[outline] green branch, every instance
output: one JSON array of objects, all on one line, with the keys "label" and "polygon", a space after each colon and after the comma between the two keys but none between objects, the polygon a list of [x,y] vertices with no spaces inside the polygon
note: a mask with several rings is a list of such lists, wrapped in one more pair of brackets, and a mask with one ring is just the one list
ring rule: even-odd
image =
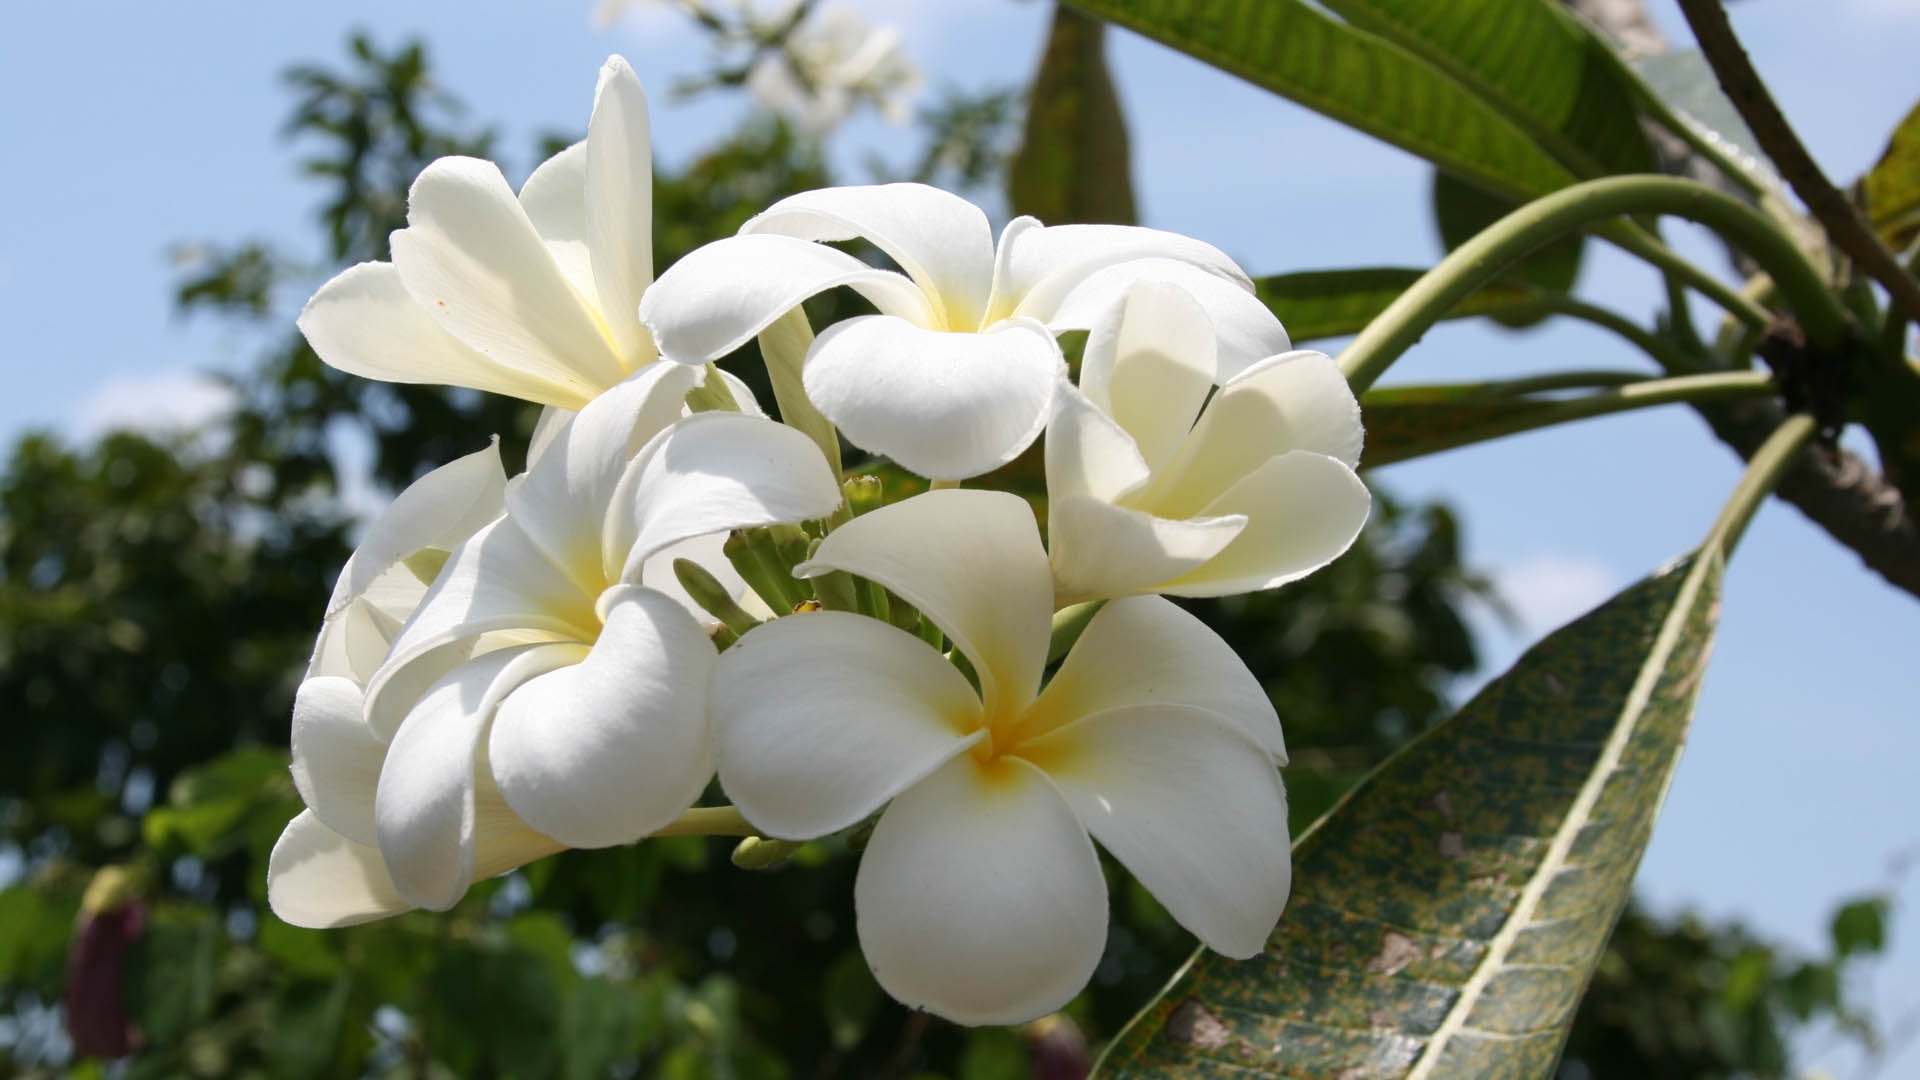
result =
[{"label": "green branch", "polygon": [[1732,197],[1693,181],[1661,176],[1625,176],[1590,181],[1565,188],[1523,206],[1454,251],[1406,291],[1341,353],[1340,364],[1356,391],[1364,391],[1396,359],[1457,304],[1497,276],[1508,264],[1552,239],[1625,214],[1671,213],[1710,227],[1747,251],[1773,277],[1782,295],[1798,315],[1810,341],[1820,348],[1839,349],[1847,332],[1850,317],[1794,243],[1761,213]]},{"label": "green branch", "polygon": [[1788,467],[1817,430],[1817,424],[1811,416],[1797,413],[1780,424],[1751,458],[1748,467],[1716,519],[1702,545],[1703,549],[1717,549],[1724,558],[1730,556],[1758,507],[1775,488]]}]

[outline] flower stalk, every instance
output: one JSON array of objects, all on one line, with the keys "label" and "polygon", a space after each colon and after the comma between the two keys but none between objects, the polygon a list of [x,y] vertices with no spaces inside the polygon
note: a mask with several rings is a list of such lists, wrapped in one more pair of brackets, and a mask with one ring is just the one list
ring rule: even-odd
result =
[{"label": "flower stalk", "polygon": [[1777,486],[1781,478],[1819,428],[1816,420],[1808,414],[1794,414],[1781,423],[1749,461],[1748,467],[1716,519],[1702,545],[1704,549],[1718,550],[1723,558],[1730,557],[1760,504]]},{"label": "flower stalk", "polygon": [[795,306],[759,333],[758,340],[782,421],[806,434],[820,449],[837,479],[842,474],[842,463],[838,433],[833,424],[824,417],[805,394],[801,379],[803,364],[815,337],[803,307]]}]

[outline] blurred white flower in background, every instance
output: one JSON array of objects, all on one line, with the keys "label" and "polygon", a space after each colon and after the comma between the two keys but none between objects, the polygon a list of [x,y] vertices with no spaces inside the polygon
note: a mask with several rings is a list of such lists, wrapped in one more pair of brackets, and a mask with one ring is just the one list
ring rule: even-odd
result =
[{"label": "blurred white flower in background", "polygon": [[836,127],[862,102],[869,104],[895,125],[910,119],[910,99],[921,82],[920,73],[904,52],[898,27],[872,24],[850,6],[832,3],[795,27],[785,40],[785,47],[758,58],[747,75],[746,84],[756,100],[803,131],[818,137]]}]

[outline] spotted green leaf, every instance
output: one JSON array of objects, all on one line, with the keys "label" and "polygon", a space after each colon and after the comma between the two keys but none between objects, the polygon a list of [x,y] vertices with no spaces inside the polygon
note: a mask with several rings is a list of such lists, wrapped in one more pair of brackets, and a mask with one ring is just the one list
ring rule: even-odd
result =
[{"label": "spotted green leaf", "polygon": [[[1290,273],[1255,280],[1257,294],[1280,319],[1295,343],[1357,334],[1421,276],[1421,270],[1407,268],[1379,267]],[[1515,284],[1495,283],[1475,293],[1448,314],[1451,319],[1533,308],[1538,298],[1531,290]]]},{"label": "spotted green leaf", "polygon": [[1920,234],[1920,105],[1916,105],[1895,130],[1881,158],[1861,181],[1861,192],[1870,221],[1882,238],[1896,250],[1906,247]]},{"label": "spotted green leaf", "polygon": [[1268,1077],[1454,1080],[1531,1080],[1551,1074],[1583,990],[1628,897],[1634,873],[1681,749],[1716,621],[1722,554],[1712,549],[1655,574],[1542,641],[1457,713],[1416,740],[1361,783],[1296,843],[1295,893],[1264,954],[1242,963],[1199,952],[1161,996],[1121,1034],[1096,1072],[1107,1077]]},{"label": "spotted green leaf", "polygon": [[1518,125],[1450,75],[1383,38],[1332,17],[1302,0],[1071,0],[1076,7],[1126,27],[1418,155],[1489,190],[1524,199],[1570,185],[1576,177]]}]

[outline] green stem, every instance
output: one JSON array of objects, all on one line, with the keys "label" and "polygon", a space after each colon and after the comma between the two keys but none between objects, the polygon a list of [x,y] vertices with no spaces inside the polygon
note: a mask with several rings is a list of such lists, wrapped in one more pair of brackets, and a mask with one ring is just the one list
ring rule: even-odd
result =
[{"label": "green stem", "polygon": [[1362,331],[1340,356],[1340,364],[1356,391],[1362,391],[1452,308],[1495,277],[1509,263],[1554,238],[1624,214],[1671,213],[1707,225],[1743,246],[1771,275],[1798,314],[1811,342],[1822,348],[1839,349],[1847,331],[1848,315],[1792,241],[1756,210],[1727,195],[1692,181],[1662,176],[1622,176],[1584,182],[1552,193],[1520,208],[1457,249],[1413,285]]},{"label": "green stem", "polygon": [[1658,336],[1620,314],[1564,294],[1543,297],[1542,306],[1553,313],[1576,318],[1612,332],[1648,354],[1665,370],[1673,374],[1697,372],[1701,364],[1675,344]]},{"label": "green stem", "polygon": [[[1645,231],[1627,222],[1592,230],[1622,249],[1641,258],[1663,271],[1669,279],[1694,288],[1737,317],[1751,324],[1763,326],[1772,319],[1770,313],[1746,299],[1739,291],[1676,253]],[[1768,221],[1764,216],[1756,215],[1761,221]]]},{"label": "green stem", "polygon": [[[1364,462],[1369,469],[1503,437],[1583,419],[1672,403],[1690,403],[1765,395],[1775,390],[1769,374],[1742,370],[1643,380],[1632,384],[1608,388],[1578,398],[1536,402],[1534,407],[1458,429],[1439,441],[1424,443],[1403,453],[1369,451]],[[1371,394],[1362,404],[1373,401]]]},{"label": "green stem", "polygon": [[782,422],[803,432],[819,447],[837,479],[843,474],[839,440],[836,429],[817,409],[805,394],[802,379],[804,360],[814,340],[814,335],[803,308],[796,306],[762,331],[758,340]]},{"label": "green stem", "polygon": [[1782,422],[1749,460],[1748,467],[1716,519],[1702,545],[1703,549],[1718,549],[1723,558],[1730,556],[1760,504],[1774,490],[1783,474],[1818,429],[1812,416],[1797,413]]},{"label": "green stem", "polygon": [[1604,388],[1644,382],[1649,378],[1644,372],[1603,370],[1572,370],[1541,375],[1473,383],[1419,384],[1398,384],[1388,387],[1376,387],[1363,397],[1367,405],[1400,405],[1447,404],[1506,400],[1544,392]]},{"label": "green stem", "polygon": [[651,834],[656,837],[677,836],[725,836],[740,837],[759,836],[759,831],[746,820],[733,805],[714,807],[694,807],[682,813],[679,818]]}]

